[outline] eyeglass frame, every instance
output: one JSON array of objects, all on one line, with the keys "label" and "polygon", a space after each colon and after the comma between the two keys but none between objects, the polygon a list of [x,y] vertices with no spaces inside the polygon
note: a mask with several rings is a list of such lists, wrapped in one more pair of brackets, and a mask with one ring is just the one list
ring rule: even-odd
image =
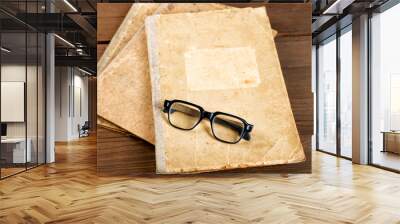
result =
[{"label": "eyeglass frame", "polygon": [[[249,141],[250,141],[251,138],[250,133],[253,129],[254,125],[251,124],[242,118],[235,115],[223,112],[218,111],[214,112],[211,112],[204,110],[204,108],[198,105],[186,101],[175,99],[173,100],[166,100],[164,101],[164,105],[163,112],[168,114],[168,121],[170,125],[178,129],[188,131],[192,130],[205,118],[206,118],[210,121],[211,129],[212,133],[214,137],[215,138],[220,141],[229,144],[236,144],[242,139]],[[221,139],[215,135],[213,126],[214,120],[215,119],[217,115],[224,115],[232,117],[237,119],[243,122],[244,126],[241,132],[240,137],[237,141],[233,142],[226,141],[222,139]],[[200,117],[198,121],[192,126],[194,127],[188,128],[189,129],[179,127],[173,124],[170,119],[170,112],[171,106],[175,103],[181,103],[189,105],[199,109],[200,115]]]}]

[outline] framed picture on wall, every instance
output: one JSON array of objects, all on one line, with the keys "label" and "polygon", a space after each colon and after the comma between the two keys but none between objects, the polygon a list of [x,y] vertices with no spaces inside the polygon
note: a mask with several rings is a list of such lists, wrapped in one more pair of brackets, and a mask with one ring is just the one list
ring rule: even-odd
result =
[{"label": "framed picture on wall", "polygon": [[1,122],[24,122],[24,113],[25,91],[25,82],[19,82],[1,82]]}]

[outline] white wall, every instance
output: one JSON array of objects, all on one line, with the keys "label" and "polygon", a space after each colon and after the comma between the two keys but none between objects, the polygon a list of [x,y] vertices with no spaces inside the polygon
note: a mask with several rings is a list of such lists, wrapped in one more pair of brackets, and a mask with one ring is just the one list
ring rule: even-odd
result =
[{"label": "white wall", "polygon": [[79,138],[78,125],[83,125],[88,119],[88,78],[76,68],[66,67],[56,67],[55,98],[55,141],[70,141]]},{"label": "white wall", "polygon": [[[26,135],[29,140],[30,146],[32,153],[32,161],[36,163],[36,158],[40,158],[38,162],[43,163],[44,161],[44,151],[45,145],[44,138],[45,132],[44,128],[45,124],[44,117],[44,91],[44,75],[40,66],[38,67],[30,65],[26,67],[25,64],[3,64],[1,67],[1,82],[24,82],[26,85],[26,105],[22,109],[24,114],[26,111],[26,121],[18,122],[7,122],[7,138],[25,138]],[[10,108],[1,108],[1,110],[10,110]],[[36,155],[38,151],[39,156]],[[8,96],[2,96],[3,98]]]},{"label": "white wall", "polygon": [[69,68],[65,67],[56,67],[55,70],[55,141],[67,141],[68,139],[69,126],[68,122],[69,112],[69,98],[68,94],[70,81]]},{"label": "white wall", "polygon": [[[26,69],[25,65],[11,64],[5,64],[1,66],[1,81],[5,82],[10,81],[26,82],[25,78],[26,74]],[[8,137],[25,137],[25,122],[7,122],[7,133]],[[28,88],[27,96],[36,98],[36,89]],[[28,75],[32,74],[36,74],[36,67],[32,66],[28,66],[27,69]],[[36,121],[36,114],[28,113],[28,122]],[[35,99],[27,99],[28,103],[33,102]],[[36,85],[36,82],[31,84],[32,80],[29,79],[29,84]],[[2,110],[6,110],[8,108],[1,108]],[[28,125],[29,128],[34,125]],[[31,89],[34,92],[30,92]],[[34,117],[30,117],[31,114]],[[36,103],[34,106],[36,107]],[[29,138],[29,132],[28,135]]]},{"label": "white wall", "polygon": [[86,121],[88,121],[88,79],[86,76],[82,76],[81,73],[76,74],[76,69],[75,71],[74,80],[73,84],[74,88],[73,87],[74,93],[73,91],[74,96],[72,96],[74,100],[73,105],[75,106],[72,108],[72,112],[71,127],[72,127],[71,134],[74,138],[78,138],[79,136],[78,127],[78,123],[81,127],[85,122]]},{"label": "white wall", "polygon": [[[2,65],[1,68],[1,81],[18,81],[25,82],[25,65],[11,64],[7,65]],[[7,123],[7,137],[25,137],[25,123],[23,122],[10,122],[12,123]],[[2,108],[0,109],[4,110],[7,108]]]}]

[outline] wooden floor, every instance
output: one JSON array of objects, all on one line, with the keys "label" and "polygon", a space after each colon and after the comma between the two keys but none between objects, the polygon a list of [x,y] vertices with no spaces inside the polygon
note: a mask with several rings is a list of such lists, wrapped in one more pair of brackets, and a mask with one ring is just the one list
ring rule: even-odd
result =
[{"label": "wooden floor", "polygon": [[373,163],[378,165],[386,167],[397,170],[400,170],[400,154],[396,154],[391,152],[383,152],[379,150],[374,150],[373,155]]},{"label": "wooden floor", "polygon": [[24,171],[25,171],[25,167],[21,168],[0,168],[1,169],[1,173],[2,177],[1,175],[2,179],[4,177],[10,176],[17,173]]},{"label": "wooden floor", "polygon": [[25,164],[18,164],[18,167],[14,167],[0,168],[1,170],[1,178],[6,178],[6,177],[14,175],[19,173],[22,172],[26,171],[26,169],[32,169],[36,167],[38,165],[31,163],[30,165],[28,162],[27,167],[28,168],[25,168]]},{"label": "wooden floor", "polygon": [[348,161],[324,154],[315,152],[313,156],[313,174],[290,175],[258,174],[232,174],[216,177],[135,177],[96,177],[96,147],[95,138],[91,137],[80,141],[57,145],[57,163],[37,168],[7,179],[0,181],[0,223],[173,223],[344,223],[400,223],[400,175],[372,167],[353,165]]}]

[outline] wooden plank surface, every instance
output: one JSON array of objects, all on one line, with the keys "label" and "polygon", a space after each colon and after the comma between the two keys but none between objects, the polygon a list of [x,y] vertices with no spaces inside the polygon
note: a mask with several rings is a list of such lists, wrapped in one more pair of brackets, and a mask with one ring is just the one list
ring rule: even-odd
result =
[{"label": "wooden plank surface", "polygon": [[116,175],[136,173],[138,174],[147,173],[155,173],[155,163],[154,146],[140,139],[124,133],[114,131],[104,128],[99,125],[97,133],[97,170],[99,174]]},{"label": "wooden plank surface", "polygon": [[109,44],[97,44],[97,60],[99,60],[101,56],[102,56],[106,49],[108,45]]},{"label": "wooden plank surface", "polygon": [[119,26],[122,22],[130,7],[132,3],[98,3],[97,6],[98,13],[97,14],[97,24],[98,22],[97,31],[97,42],[105,42],[110,41]]},{"label": "wooden plank surface", "polygon": [[247,173],[175,177],[165,176],[148,176],[131,178],[126,176],[99,176],[96,172],[96,148],[95,135],[65,144],[55,144],[56,163],[47,164],[7,179],[0,181],[0,223],[5,224],[28,223],[67,224],[91,223],[120,224],[130,223],[153,224],[157,223],[178,224],[200,223],[223,224],[264,223],[296,224],[303,223],[349,224],[353,223],[390,224],[400,223],[400,175],[395,173],[369,166],[354,164],[350,161],[313,150],[313,173],[306,175],[276,175]]},{"label": "wooden plank surface", "polygon": [[[272,28],[278,31],[278,35],[276,39],[277,48],[292,108],[306,155],[306,161],[298,164],[282,165],[275,166],[224,171],[224,173],[247,172],[260,172],[265,173],[269,172],[280,173],[311,173],[311,137],[313,133],[313,98],[311,90],[311,4],[293,3],[275,4],[263,4],[266,8],[271,21]],[[97,147],[98,155],[98,161],[97,166],[99,175],[121,175],[154,174],[155,170],[154,153],[154,146],[138,138],[130,136],[101,127],[98,127],[98,143]],[[130,4],[120,4],[114,9],[115,3],[98,3],[98,47],[99,51],[98,56],[105,48],[105,42],[110,41],[118,26],[117,21],[121,22],[127,11],[129,10]],[[106,18],[112,18],[112,22],[106,20]],[[247,5],[240,4],[236,6],[242,7]],[[253,4],[250,6],[260,6],[260,4]]]}]

